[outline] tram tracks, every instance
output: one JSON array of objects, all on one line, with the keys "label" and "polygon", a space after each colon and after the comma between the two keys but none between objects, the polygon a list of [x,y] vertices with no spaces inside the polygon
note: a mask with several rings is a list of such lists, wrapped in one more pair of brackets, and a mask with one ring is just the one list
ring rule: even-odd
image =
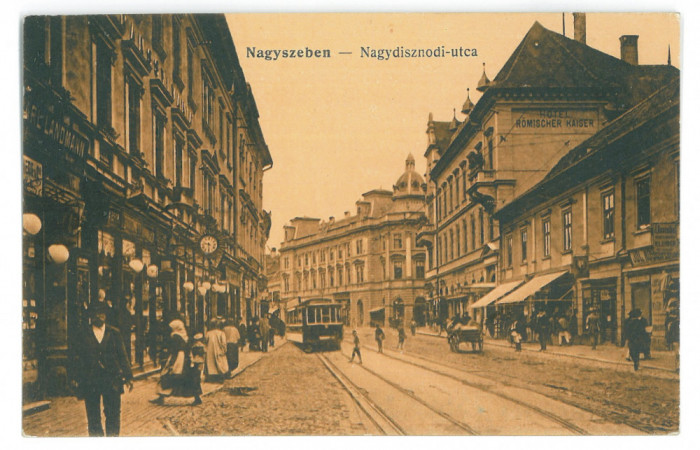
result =
[{"label": "tram tracks", "polygon": [[[531,403],[502,392],[490,388],[488,383],[481,383],[470,381],[462,377],[449,373],[449,370],[456,371],[479,378],[486,378],[476,373],[481,371],[471,371],[441,363],[417,354],[411,353],[411,358],[422,360],[427,364],[422,364],[415,361],[387,353],[383,353],[385,357],[422,369],[437,375],[443,376],[469,387],[497,397],[532,411],[564,428],[575,435],[589,435],[589,432],[569,420]],[[411,392],[402,388],[369,368],[363,366],[363,368],[417,401],[470,434],[479,434],[472,427],[456,420],[444,413],[437,410]],[[506,386],[527,390],[538,395],[543,395],[531,390],[506,384]],[[366,345],[362,347],[371,350],[376,350]],[[439,370],[440,367],[448,370]]]}]

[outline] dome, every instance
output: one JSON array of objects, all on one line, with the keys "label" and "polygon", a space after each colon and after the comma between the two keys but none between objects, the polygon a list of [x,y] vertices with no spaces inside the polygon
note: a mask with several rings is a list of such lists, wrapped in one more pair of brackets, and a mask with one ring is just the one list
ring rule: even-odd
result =
[{"label": "dome", "polygon": [[424,180],[422,176],[415,171],[415,161],[412,155],[410,153],[406,160],[406,167],[404,173],[399,178],[394,186],[394,197],[411,196],[424,196],[423,188]]}]

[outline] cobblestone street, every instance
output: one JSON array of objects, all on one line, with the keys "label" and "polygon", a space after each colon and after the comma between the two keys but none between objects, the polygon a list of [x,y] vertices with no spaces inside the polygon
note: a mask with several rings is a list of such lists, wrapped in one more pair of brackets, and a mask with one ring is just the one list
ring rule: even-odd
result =
[{"label": "cobblestone street", "polygon": [[[621,365],[609,367],[594,360],[563,358],[556,355],[531,352],[517,353],[503,341],[487,343],[483,354],[466,352],[462,353],[451,353],[444,335],[440,338],[420,334],[408,336],[404,347],[406,354],[413,354],[514,386],[520,386],[591,412],[614,422],[623,423],[648,433],[661,434],[677,432],[679,427],[679,380],[675,374],[652,371],[634,373],[621,356]],[[362,344],[368,347],[367,352],[376,349],[372,328],[361,329]],[[394,349],[397,341],[396,330],[384,329],[387,336],[384,346],[388,349]],[[559,346],[552,346],[549,351],[556,352]],[[619,347],[619,355],[625,351]]]},{"label": "cobblestone street", "polygon": [[205,398],[202,406],[189,409],[171,420],[176,432],[185,435],[361,435],[366,433],[355,405],[340,385],[313,354],[305,354],[292,343],[288,343],[268,357],[263,359],[234,379],[226,382],[222,389]]}]

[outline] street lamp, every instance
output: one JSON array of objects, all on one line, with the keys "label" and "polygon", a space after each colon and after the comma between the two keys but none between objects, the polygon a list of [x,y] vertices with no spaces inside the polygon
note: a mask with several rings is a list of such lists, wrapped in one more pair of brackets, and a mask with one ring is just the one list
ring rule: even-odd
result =
[{"label": "street lamp", "polygon": [[143,262],[139,259],[137,258],[133,258],[128,264],[131,269],[136,273],[141,273],[141,270],[142,272],[144,266]]},{"label": "street lamp", "polygon": [[188,293],[193,291],[194,289],[194,285],[192,282],[188,281],[183,284],[183,287]]},{"label": "street lamp", "polygon": [[70,253],[68,249],[65,245],[59,244],[53,244],[48,247],[48,252],[50,257],[52,261],[58,264],[63,264],[69,259]]},{"label": "street lamp", "polygon": [[38,234],[42,227],[42,223],[40,218],[36,215],[32,213],[24,213],[23,216],[23,228],[26,232],[32,236]]},{"label": "street lamp", "polygon": [[147,276],[150,278],[156,278],[158,275],[158,266],[154,264],[152,264],[147,267]]}]

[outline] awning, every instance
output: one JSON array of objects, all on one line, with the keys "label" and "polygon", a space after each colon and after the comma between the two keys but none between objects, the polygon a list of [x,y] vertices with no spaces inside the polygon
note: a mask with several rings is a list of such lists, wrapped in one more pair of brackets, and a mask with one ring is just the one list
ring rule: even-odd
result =
[{"label": "awning", "polygon": [[485,288],[492,289],[496,287],[496,284],[492,282],[478,282],[480,283],[476,283],[466,286],[466,288],[471,289],[483,289]]},{"label": "awning", "polygon": [[379,307],[369,310],[369,313],[372,313],[381,311],[385,309],[385,306],[380,306],[382,307]]},{"label": "awning", "polygon": [[561,272],[557,272],[535,277],[508,295],[497,302],[497,304],[509,304],[523,301],[543,288],[568,273],[568,271],[563,271]]},{"label": "awning", "polygon": [[476,302],[469,306],[469,308],[474,308],[485,307],[517,288],[517,287],[523,283],[523,280],[516,281],[505,283],[498,285],[492,290],[482,297]]}]

